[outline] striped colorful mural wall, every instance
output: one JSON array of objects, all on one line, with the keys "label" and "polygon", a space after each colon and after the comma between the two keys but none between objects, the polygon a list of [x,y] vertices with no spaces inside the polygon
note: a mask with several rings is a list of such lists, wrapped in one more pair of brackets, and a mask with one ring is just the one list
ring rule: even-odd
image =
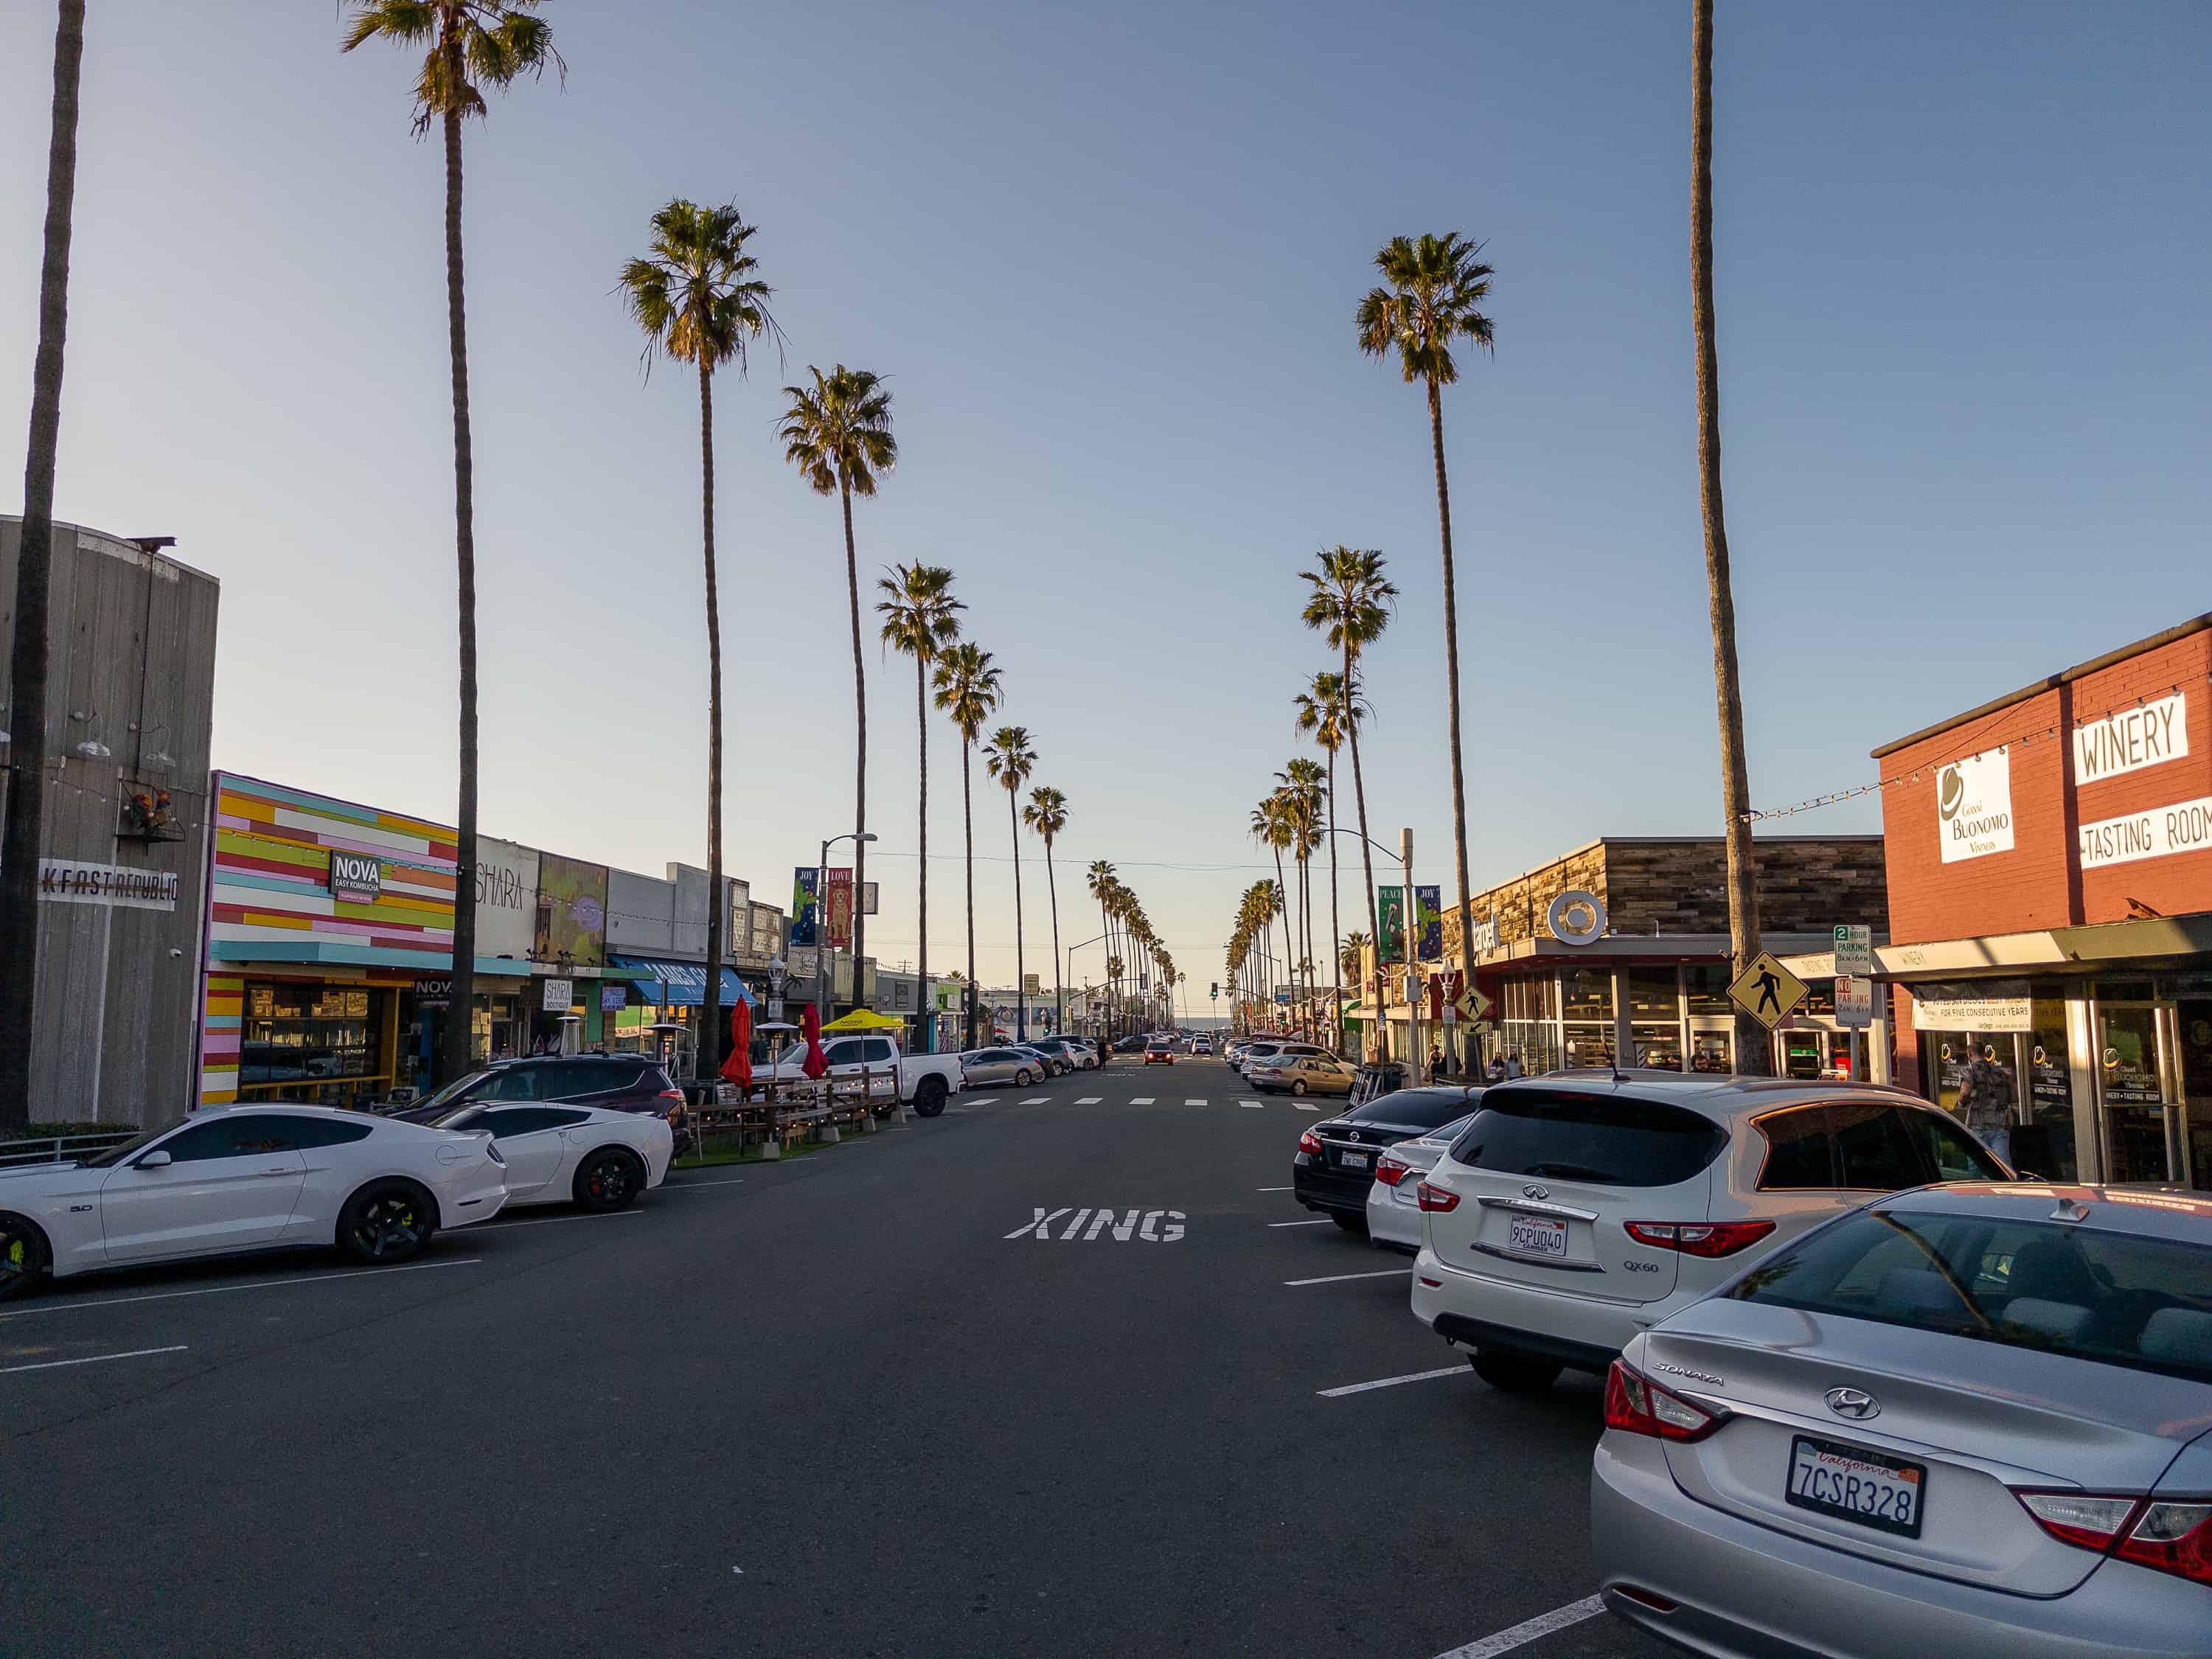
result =
[{"label": "striped colorful mural wall", "polygon": [[201,1054],[200,1099],[203,1105],[229,1104],[236,1102],[244,981],[240,975],[210,974],[206,981]]}]

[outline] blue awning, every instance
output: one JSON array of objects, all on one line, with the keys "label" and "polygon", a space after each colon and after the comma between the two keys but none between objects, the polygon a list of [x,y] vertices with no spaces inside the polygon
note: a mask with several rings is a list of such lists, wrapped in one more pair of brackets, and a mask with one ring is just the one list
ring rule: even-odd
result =
[{"label": "blue awning", "polygon": [[[700,1006],[705,1000],[706,975],[705,965],[617,955],[609,959],[616,968],[651,976],[636,981],[635,986],[644,1002],[663,1006]],[[757,1000],[729,966],[721,968],[720,1006],[727,1009],[740,1000],[757,1008]]]}]

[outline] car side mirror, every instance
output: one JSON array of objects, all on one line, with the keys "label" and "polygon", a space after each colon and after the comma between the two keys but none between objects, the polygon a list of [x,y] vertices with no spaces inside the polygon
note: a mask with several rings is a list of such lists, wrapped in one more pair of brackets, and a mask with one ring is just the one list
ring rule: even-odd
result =
[{"label": "car side mirror", "polygon": [[157,1169],[167,1167],[173,1162],[171,1155],[167,1150],[156,1149],[146,1153],[137,1159],[136,1166],[141,1169]]}]

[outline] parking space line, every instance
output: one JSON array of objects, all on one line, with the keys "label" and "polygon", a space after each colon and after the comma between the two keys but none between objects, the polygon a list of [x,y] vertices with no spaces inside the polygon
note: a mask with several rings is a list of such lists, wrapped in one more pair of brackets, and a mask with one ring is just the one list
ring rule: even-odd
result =
[{"label": "parking space line", "polygon": [[1261,1188],[1255,1190],[1263,1193],[1273,1193],[1296,1190],[1293,1187],[1285,1186]]},{"label": "parking space line", "polygon": [[1318,1397],[1334,1398],[1370,1391],[1401,1384],[1455,1376],[1473,1376],[1471,1370],[1464,1364],[1391,1377],[1316,1391]]},{"label": "parking space line", "polygon": [[199,1297],[214,1294],[356,1279],[477,1264],[482,1258],[464,1258],[380,1268],[369,1268],[297,1278],[117,1297],[84,1297],[74,1302],[44,1304],[0,1314],[0,1324],[38,1315],[86,1308],[103,1308],[149,1301]]},{"label": "parking space line", "polygon": [[1598,1615],[1605,1610],[1601,1597],[1593,1595],[1525,1621],[1512,1627],[1437,1656],[1436,1659],[1492,1659],[1543,1637]]},{"label": "parking space line", "polygon": [[711,1181],[688,1181],[672,1183],[665,1182],[662,1187],[654,1190],[665,1192],[674,1191],[681,1192],[689,1188],[721,1187],[744,1183],[744,1177],[728,1180]]},{"label": "parking space line", "polygon": [[0,1376],[80,1365],[187,1351],[189,1345],[173,1345],[167,1346],[0,1368]]},{"label": "parking space line", "polygon": [[486,1224],[488,1231],[501,1231],[538,1225],[592,1219],[604,1219],[640,1216],[643,1212],[632,1208],[610,1212],[590,1212],[580,1214],[551,1217],[526,1221],[508,1222],[497,1220]]},{"label": "parking space line", "polygon": [[1330,1218],[1323,1217],[1316,1218],[1281,1222],[1267,1224],[1271,1229],[1279,1228],[1310,1226],[1322,1224],[1331,1224]]},{"label": "parking space line", "polygon": [[1283,1283],[1288,1286],[1300,1286],[1381,1278],[1402,1278],[1412,1269],[1406,1267],[1287,1280]]}]

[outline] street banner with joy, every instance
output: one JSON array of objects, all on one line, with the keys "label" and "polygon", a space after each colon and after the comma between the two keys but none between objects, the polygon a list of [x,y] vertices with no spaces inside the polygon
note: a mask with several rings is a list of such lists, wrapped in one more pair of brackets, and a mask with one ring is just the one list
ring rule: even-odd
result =
[{"label": "street banner with joy", "polygon": [[1379,921],[1379,945],[1378,961],[1388,963],[1404,960],[1406,938],[1405,889],[1398,885],[1381,885],[1376,889]]},{"label": "street banner with joy", "polygon": [[1419,959],[1424,962],[1438,961],[1443,957],[1443,926],[1441,914],[1440,885],[1419,885],[1414,888],[1416,908]]},{"label": "street banner with joy", "polygon": [[791,910],[790,945],[794,947],[817,947],[819,915],[818,872],[815,866],[795,868]]},{"label": "street banner with joy", "polygon": [[825,913],[828,944],[831,949],[849,949],[853,942],[854,897],[853,872],[849,867],[841,868],[833,867],[827,870],[828,885],[825,898]]}]

